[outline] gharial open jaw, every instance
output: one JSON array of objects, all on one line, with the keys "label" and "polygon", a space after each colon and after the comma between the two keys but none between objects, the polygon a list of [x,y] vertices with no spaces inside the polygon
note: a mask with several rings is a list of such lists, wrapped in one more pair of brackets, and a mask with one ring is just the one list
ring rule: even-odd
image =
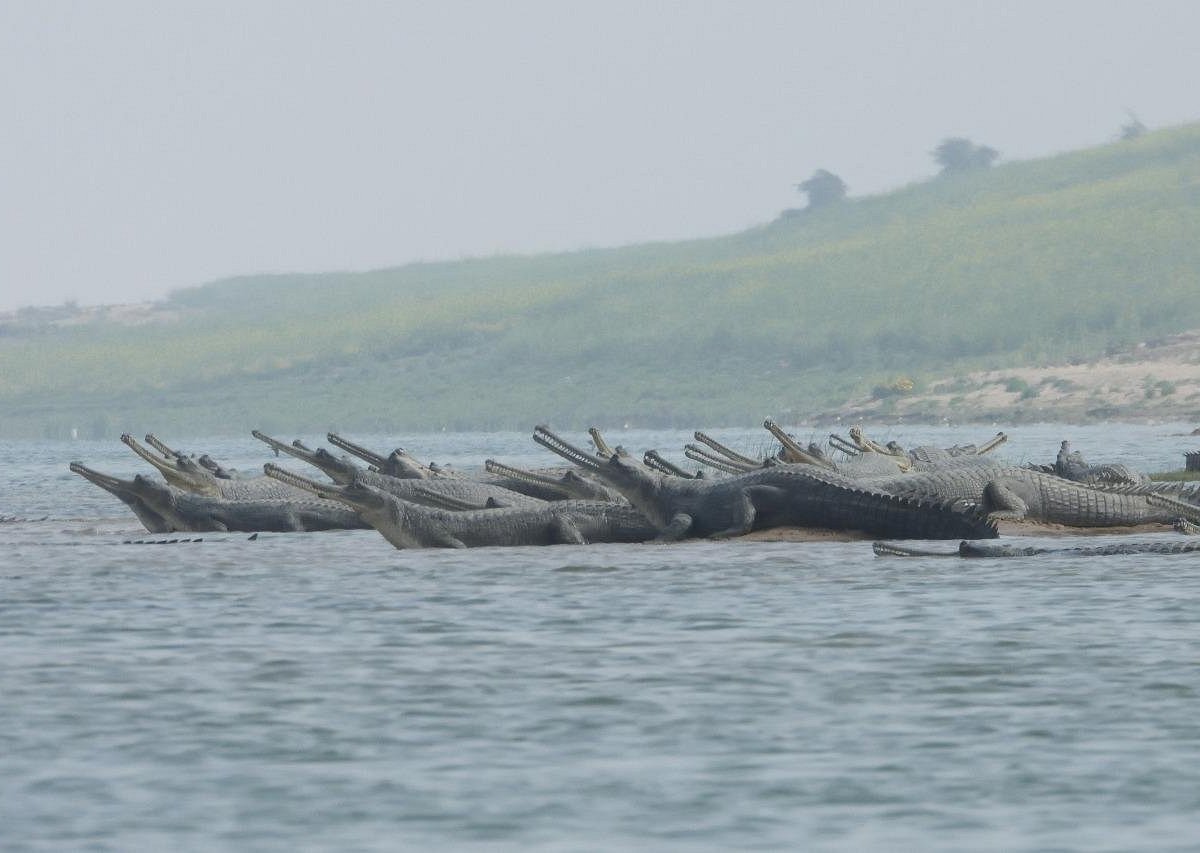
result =
[{"label": "gharial open jaw", "polygon": [[725,473],[733,475],[745,473],[750,469],[740,466],[725,458],[718,457],[695,444],[689,443],[684,446],[684,454],[686,458]]},{"label": "gharial open jaw", "polygon": [[521,481],[553,487],[561,486],[560,480],[523,469],[518,468],[487,458],[484,465],[486,472],[500,476],[505,476]]},{"label": "gharial open jaw", "polygon": [[180,473],[180,467],[177,459],[161,457],[154,454],[140,444],[128,432],[121,435],[120,440],[142,459],[150,464],[165,475],[171,475]]},{"label": "gharial open jaw", "polygon": [[762,460],[753,459],[735,451],[701,431],[695,431],[693,435],[694,439],[724,457],[735,463],[748,469],[755,469],[762,467]]},{"label": "gharial open jaw", "polygon": [[533,441],[581,467],[598,472],[606,469],[606,461],[600,457],[567,442],[552,432],[544,425],[539,425],[534,428]]},{"label": "gharial open jaw", "polygon": [[340,499],[342,487],[323,484],[271,463],[266,463],[263,470],[266,476],[292,486],[305,490],[323,498]]},{"label": "gharial open jaw", "polygon": [[146,434],[143,439],[152,447],[165,457],[170,458],[175,458],[182,454],[167,446],[153,434]]}]

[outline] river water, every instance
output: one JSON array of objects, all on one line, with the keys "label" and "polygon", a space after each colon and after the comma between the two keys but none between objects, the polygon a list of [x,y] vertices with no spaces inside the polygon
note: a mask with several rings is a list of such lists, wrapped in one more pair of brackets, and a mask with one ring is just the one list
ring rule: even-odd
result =
[{"label": "river water", "polygon": [[[265,535],[204,534],[200,544],[121,544],[147,535],[118,501],[66,470],[73,458],[122,477],[149,470],[115,440],[0,444],[0,514],[40,520],[0,523],[0,850],[381,850],[414,849],[1196,850],[1200,845],[1200,569],[1195,555],[985,560],[875,558],[868,543],[693,542],[677,544],[397,552],[373,531]],[[1181,437],[1192,425],[1019,428],[1001,453],[1012,461],[1050,462],[1064,437],[1092,461],[1126,461],[1143,470],[1178,469],[1200,439]],[[554,464],[525,434],[412,436],[405,444],[417,456],[468,467],[490,456],[516,464]],[[249,469],[272,458],[254,439],[163,439]],[[907,444],[982,441],[994,430],[913,427],[874,436]],[[633,449],[679,450],[688,435],[629,431],[609,436]],[[743,450],[766,448],[762,431],[713,432]],[[351,436],[381,450],[396,445],[389,437]]]}]

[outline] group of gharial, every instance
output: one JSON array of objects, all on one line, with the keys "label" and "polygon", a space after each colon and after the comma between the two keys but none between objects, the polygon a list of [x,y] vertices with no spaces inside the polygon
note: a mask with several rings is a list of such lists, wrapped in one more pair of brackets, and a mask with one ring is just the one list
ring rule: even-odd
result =
[{"label": "group of gharial", "polygon": [[221,531],[308,531],[372,527],[396,548],[519,546],[563,544],[669,542],[692,538],[727,538],[773,528],[811,528],[883,539],[959,539],[958,550],[940,551],[877,540],[873,550],[880,556],[1008,556],[1052,552],[1088,554],[1200,552],[1200,536],[1069,549],[1004,546],[979,541],[998,537],[998,522],[1019,520],[1071,528],[1121,528],[1154,524],[1193,535],[1200,531],[1200,484],[1157,483],[1121,464],[1090,465],[1064,441],[1052,465],[1008,465],[991,452],[1007,439],[1003,433],[980,445],[903,448],[894,441],[882,446],[855,428],[823,445],[802,446],[770,419],[764,425],[777,442],[764,459],[743,455],[699,431],[683,454],[704,468],[686,471],[651,449],[638,460],[591,428],[589,449],[570,443],[544,426],[535,427],[532,441],[572,463],[567,467],[524,470],[490,459],[477,474],[422,463],[400,448],[381,455],[332,432],[326,438],[342,455],[296,441],[289,444],[256,431],[251,434],[274,450],[316,467],[329,479],[319,481],[271,463],[252,477],[225,468],[209,457],[177,452],[149,434],[146,447],[126,433],[120,439],[162,475],[119,479],[74,462],[69,468],[124,501],[150,533]]}]

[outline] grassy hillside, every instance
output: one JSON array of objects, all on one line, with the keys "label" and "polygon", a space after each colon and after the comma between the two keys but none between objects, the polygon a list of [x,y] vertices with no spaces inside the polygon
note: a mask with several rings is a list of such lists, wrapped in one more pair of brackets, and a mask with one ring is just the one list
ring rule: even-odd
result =
[{"label": "grassy hillside", "polygon": [[114,434],[122,429],[203,432],[249,429],[394,429],[527,427],[536,421],[700,425],[750,423],[766,414],[791,418],[905,376],[920,383],[976,369],[1095,358],[1107,349],[1200,325],[1200,125],[1187,125],[1125,142],[923,183],[807,215],[801,212],[726,238],[548,255],[415,265],[373,272],[243,277],[178,291],[149,322],[18,323],[0,327],[0,435]]}]

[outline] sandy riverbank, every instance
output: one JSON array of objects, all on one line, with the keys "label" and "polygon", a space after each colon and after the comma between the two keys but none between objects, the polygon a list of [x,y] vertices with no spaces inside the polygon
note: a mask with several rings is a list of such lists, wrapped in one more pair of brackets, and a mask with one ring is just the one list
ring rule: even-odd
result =
[{"label": "sandy riverbank", "polygon": [[818,423],[877,422],[959,423],[978,422],[1026,423],[1039,422],[1086,423],[1109,420],[1129,422],[1180,421],[1200,423],[1200,329],[1139,345],[1089,363],[1003,369],[939,377],[917,385],[912,392],[859,398],[817,416]]}]

